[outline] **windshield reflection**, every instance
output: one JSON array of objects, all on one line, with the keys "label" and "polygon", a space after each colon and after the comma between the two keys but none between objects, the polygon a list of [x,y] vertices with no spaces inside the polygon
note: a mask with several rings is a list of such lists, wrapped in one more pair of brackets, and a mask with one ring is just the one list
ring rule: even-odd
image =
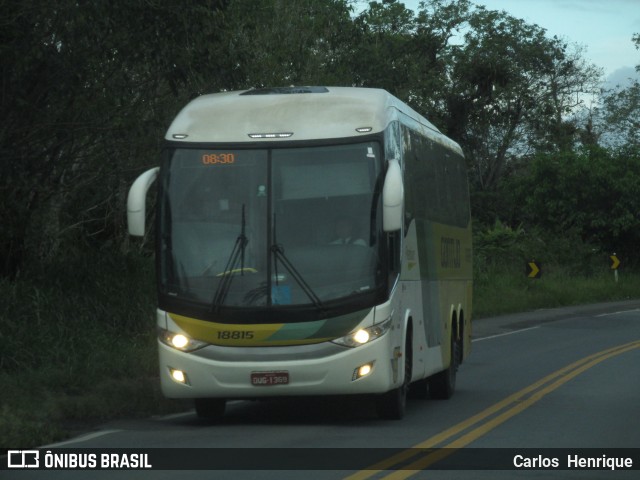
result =
[{"label": "windshield reflection", "polygon": [[228,150],[176,149],[169,156],[162,172],[163,201],[160,207],[159,235],[161,240],[160,275],[161,294],[204,304],[214,311],[224,307],[276,307],[308,305],[320,310],[326,302],[374,290],[380,282],[380,238],[377,201],[374,190],[380,171],[379,147],[376,142],[346,145],[262,150]]}]

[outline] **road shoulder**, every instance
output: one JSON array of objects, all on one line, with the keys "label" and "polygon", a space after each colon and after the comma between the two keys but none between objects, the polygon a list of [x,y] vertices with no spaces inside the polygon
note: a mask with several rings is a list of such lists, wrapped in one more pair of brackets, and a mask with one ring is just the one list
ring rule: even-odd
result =
[{"label": "road shoulder", "polygon": [[473,320],[473,338],[475,339],[527,328],[545,323],[583,316],[591,317],[608,313],[640,309],[640,299],[563,307],[538,310],[477,319]]}]

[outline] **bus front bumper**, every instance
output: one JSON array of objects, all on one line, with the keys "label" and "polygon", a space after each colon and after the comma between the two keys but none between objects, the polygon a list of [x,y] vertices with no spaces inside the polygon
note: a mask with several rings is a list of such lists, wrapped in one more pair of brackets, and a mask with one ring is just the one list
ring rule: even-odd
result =
[{"label": "bus front bumper", "polygon": [[398,386],[401,381],[400,348],[391,345],[392,336],[387,334],[367,344],[354,348],[343,347],[329,342],[313,346],[279,347],[258,347],[249,349],[209,346],[199,351],[188,353],[177,350],[159,342],[160,375],[162,390],[167,398],[258,398],[284,396],[334,395],[384,393]]}]

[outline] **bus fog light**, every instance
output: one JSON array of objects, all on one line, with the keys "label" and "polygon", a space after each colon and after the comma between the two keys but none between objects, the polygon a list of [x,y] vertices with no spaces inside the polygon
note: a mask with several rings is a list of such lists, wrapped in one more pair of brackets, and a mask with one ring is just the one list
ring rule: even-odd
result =
[{"label": "bus fog light", "polygon": [[171,378],[178,383],[184,384],[187,385],[189,384],[188,379],[186,373],[180,370],[171,368],[169,369],[171,377]]},{"label": "bus fog light", "polygon": [[359,379],[370,374],[372,372],[373,368],[374,362],[371,362],[366,364],[362,365],[354,370],[352,378],[352,382]]}]

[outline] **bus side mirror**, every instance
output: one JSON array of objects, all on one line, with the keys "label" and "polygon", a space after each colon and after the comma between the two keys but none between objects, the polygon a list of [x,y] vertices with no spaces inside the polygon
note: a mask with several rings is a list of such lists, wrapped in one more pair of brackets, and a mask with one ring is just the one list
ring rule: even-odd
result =
[{"label": "bus side mirror", "polygon": [[384,182],[382,194],[383,210],[383,229],[386,233],[401,230],[403,222],[403,210],[404,192],[402,172],[399,163],[397,159],[391,159],[389,163]]},{"label": "bus side mirror", "polygon": [[127,202],[127,210],[128,230],[130,235],[137,236],[145,236],[146,195],[150,187],[158,175],[159,166],[142,173],[133,183],[129,191]]}]

